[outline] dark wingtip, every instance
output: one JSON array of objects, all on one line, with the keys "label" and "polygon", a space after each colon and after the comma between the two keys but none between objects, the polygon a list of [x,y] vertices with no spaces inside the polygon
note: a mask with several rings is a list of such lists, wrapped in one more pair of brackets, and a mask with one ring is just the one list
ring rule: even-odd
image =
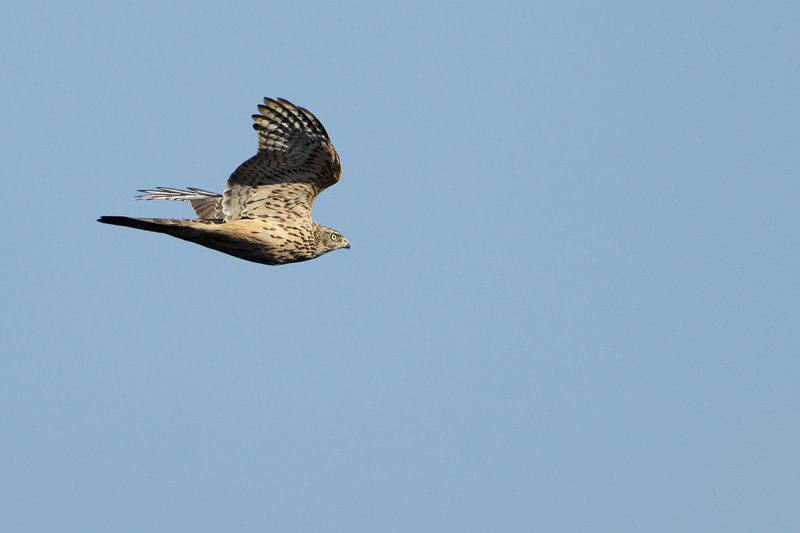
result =
[{"label": "dark wingtip", "polygon": [[96,220],[98,222],[108,224],[118,225],[122,225],[123,223],[129,217],[111,216],[102,216]]}]

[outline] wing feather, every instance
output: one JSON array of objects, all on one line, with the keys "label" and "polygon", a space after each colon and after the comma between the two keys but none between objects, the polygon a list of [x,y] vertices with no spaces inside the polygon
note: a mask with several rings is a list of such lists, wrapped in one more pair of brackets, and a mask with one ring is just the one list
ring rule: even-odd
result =
[{"label": "wing feather", "polygon": [[264,98],[264,103],[258,106],[259,114],[253,115],[254,127],[258,134],[258,153],[240,165],[229,178],[223,196],[222,206],[225,222],[241,218],[278,218],[285,221],[292,220],[296,223],[310,223],[311,209],[314,200],[321,191],[337,182],[341,174],[340,160],[324,128],[317,118],[307,110],[296,106],[287,100]]}]

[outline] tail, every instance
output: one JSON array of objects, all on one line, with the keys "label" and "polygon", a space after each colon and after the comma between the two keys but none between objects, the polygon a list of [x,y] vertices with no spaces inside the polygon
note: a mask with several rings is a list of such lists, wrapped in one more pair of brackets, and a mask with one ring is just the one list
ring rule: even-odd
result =
[{"label": "tail", "polygon": [[139,190],[142,194],[137,196],[138,199],[149,200],[160,199],[186,201],[199,200],[209,198],[220,198],[220,194],[192,187],[188,187],[186,190],[166,187],[158,187],[155,189],[147,189]]},{"label": "tail", "polygon": [[225,217],[222,211],[222,195],[212,192],[196,188],[190,187],[186,190],[164,187],[157,187],[156,189],[140,190],[142,194],[136,197],[142,200],[167,200],[188,201],[199,218],[208,219],[221,219]]}]

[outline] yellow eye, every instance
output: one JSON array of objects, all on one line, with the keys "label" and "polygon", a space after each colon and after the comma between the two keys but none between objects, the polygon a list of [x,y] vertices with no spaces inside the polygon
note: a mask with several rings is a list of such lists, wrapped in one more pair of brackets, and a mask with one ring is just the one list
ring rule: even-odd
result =
[{"label": "yellow eye", "polygon": [[331,240],[334,241],[338,240],[339,236],[338,234],[332,233],[330,235]]}]

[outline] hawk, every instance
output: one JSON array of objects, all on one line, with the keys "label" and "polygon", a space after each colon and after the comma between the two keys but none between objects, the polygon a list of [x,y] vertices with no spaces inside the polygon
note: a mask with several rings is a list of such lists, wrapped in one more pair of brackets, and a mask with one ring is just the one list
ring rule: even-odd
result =
[{"label": "hawk", "polygon": [[254,128],[258,134],[258,149],[256,154],[238,167],[229,178],[222,195],[193,187],[186,190],[163,187],[141,191],[140,199],[188,201],[198,217],[193,219],[160,219],[101,216],[99,222],[168,234],[249,261],[270,265],[278,265],[309,260],[341,248],[350,248],[349,242],[337,231],[313,222],[311,216],[313,201],[325,189],[339,181],[341,173],[340,160],[322,124],[311,112],[284,99],[264,98],[263,104],[258,105],[259,114],[252,115]]}]

